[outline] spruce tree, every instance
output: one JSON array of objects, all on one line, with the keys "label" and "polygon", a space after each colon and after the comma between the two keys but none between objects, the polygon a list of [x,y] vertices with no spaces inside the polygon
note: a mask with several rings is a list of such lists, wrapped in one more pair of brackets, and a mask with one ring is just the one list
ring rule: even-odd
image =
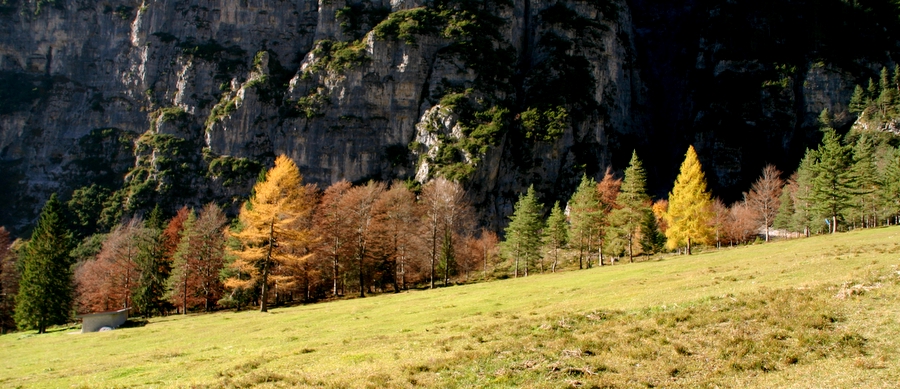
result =
[{"label": "spruce tree", "polygon": [[887,219],[896,224],[900,224],[900,150],[892,148],[887,156],[881,179],[882,184],[879,193],[885,212]]},{"label": "spruce tree", "polygon": [[547,225],[544,231],[543,241],[546,248],[552,255],[551,271],[555,272],[557,266],[559,261],[559,252],[565,245],[568,240],[566,217],[558,201],[554,205],[547,220]]},{"label": "spruce tree", "polygon": [[567,207],[569,212],[570,226],[569,232],[570,246],[578,251],[579,269],[584,268],[586,254],[588,258],[587,263],[590,264],[589,256],[600,237],[600,227],[603,216],[599,195],[596,189],[597,185],[594,180],[583,175],[581,182],[569,201]]},{"label": "spruce tree", "polygon": [[144,233],[140,235],[142,239],[138,247],[139,251],[136,261],[140,272],[138,283],[134,291],[133,302],[138,311],[147,318],[155,314],[162,315],[171,306],[165,299],[167,281],[171,270],[170,265],[165,259],[162,229],[164,221],[157,205],[145,223]]},{"label": "spruce tree", "polygon": [[43,208],[30,240],[25,246],[20,264],[21,276],[16,304],[15,320],[19,329],[35,329],[40,333],[45,333],[49,326],[66,323],[71,316],[73,303],[73,285],[72,260],[69,254],[74,245],[73,234],[69,231],[63,218],[62,205],[54,193]]},{"label": "spruce tree", "polygon": [[852,185],[852,173],[850,169],[850,158],[848,148],[841,144],[840,136],[831,128],[826,128],[823,141],[818,150],[818,161],[813,165],[817,175],[813,181],[811,197],[814,202],[817,212],[829,219],[831,233],[837,232],[839,219],[850,204]]},{"label": "spruce tree", "polygon": [[539,258],[540,254],[541,236],[540,232],[543,226],[541,215],[542,206],[538,203],[533,186],[530,186],[525,195],[520,197],[514,207],[514,213],[510,218],[510,222],[505,231],[506,239],[503,243],[502,247],[507,256],[513,258],[515,265],[515,277],[519,276],[519,263],[524,261],[524,275],[528,276],[528,269],[531,263]]},{"label": "spruce tree", "polygon": [[867,96],[866,103],[867,107],[872,107],[878,104],[877,103],[876,99],[879,95],[879,90],[875,82],[870,77],[868,84],[866,98]]},{"label": "spruce tree", "polygon": [[653,212],[648,210],[645,214],[642,222],[641,229],[640,243],[643,254],[648,255],[654,254],[662,250],[666,242],[665,236],[661,231],[656,217]]},{"label": "spruce tree", "polygon": [[813,227],[820,226],[823,224],[815,207],[815,201],[813,195],[813,189],[817,175],[815,165],[818,158],[818,150],[807,149],[805,154],[797,170],[797,186],[793,199],[795,212],[794,212],[791,223],[793,229],[801,232],[808,238]]},{"label": "spruce tree", "polygon": [[891,85],[889,73],[886,67],[883,67],[881,71],[879,87],[880,91],[878,98],[878,104],[882,117],[886,117],[890,115],[892,109],[896,99],[896,89]]},{"label": "spruce tree", "polygon": [[849,103],[848,108],[849,112],[858,114],[861,116],[867,108],[866,101],[867,97],[864,90],[860,85],[856,85],[854,92]]},{"label": "spruce tree", "polygon": [[691,254],[692,245],[696,243],[706,243],[710,241],[714,230],[710,227],[712,199],[707,187],[705,176],[694,148],[690,146],[675,183],[672,191],[669,195],[669,207],[665,217],[669,228],[666,230],[667,246],[670,250],[685,245],[687,254]]},{"label": "spruce tree", "polygon": [[792,177],[784,186],[780,198],[780,204],[773,223],[774,228],[787,231],[796,232],[793,228],[792,219],[795,212],[795,208],[793,199],[796,191],[796,177]]},{"label": "spruce tree", "polygon": [[623,246],[628,254],[630,262],[633,262],[636,247],[639,243],[641,228],[646,218],[646,214],[650,213],[650,200],[646,192],[646,175],[640,161],[634,151],[629,166],[625,171],[625,176],[616,200],[619,208],[613,210],[610,215],[610,228],[608,235],[614,246]]},{"label": "spruce tree", "polygon": [[875,160],[875,146],[871,135],[864,131],[852,147],[852,165],[850,169],[852,187],[850,191],[850,204],[845,213],[845,217],[853,223],[860,222],[862,228],[872,227],[877,223],[879,182],[877,175]]}]

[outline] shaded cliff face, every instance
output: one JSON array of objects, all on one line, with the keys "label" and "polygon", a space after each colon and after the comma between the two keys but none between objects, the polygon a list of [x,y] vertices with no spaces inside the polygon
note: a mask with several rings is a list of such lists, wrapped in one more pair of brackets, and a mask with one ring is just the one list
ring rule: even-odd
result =
[{"label": "shaded cliff face", "polygon": [[[52,191],[66,197],[75,189],[96,183],[116,192],[105,203],[138,213],[158,203],[169,209],[211,201],[236,206],[248,193],[259,171],[283,152],[297,161],[306,180],[325,186],[338,180],[428,179],[439,174],[465,182],[487,225],[502,226],[517,195],[533,182],[545,202],[567,199],[583,173],[597,177],[609,166],[622,171],[634,147],[650,169],[650,185],[658,196],[668,191],[688,143],[696,144],[716,192],[733,199],[768,161],[790,171],[804,148],[817,141],[814,118],[827,106],[845,123],[852,121],[843,107],[856,83],[889,62],[892,38],[852,24],[869,25],[873,19],[857,20],[836,30],[850,34],[847,39],[874,39],[872,52],[854,48],[849,59],[821,44],[834,19],[816,19],[814,33],[794,38],[787,26],[809,27],[803,1],[739,2],[633,0],[549,1],[379,0],[365,1],[121,1],[7,0],[0,8],[0,198],[7,206],[0,213],[0,223],[22,232]],[[799,12],[794,20],[770,13],[775,2]],[[759,32],[750,39],[738,39],[746,31]],[[871,11],[853,9],[853,15],[869,16]]]},{"label": "shaded cliff face", "polygon": [[897,7],[886,1],[739,0],[735,1],[691,0],[682,1],[634,0],[630,2],[633,15],[637,65],[647,89],[647,116],[654,135],[642,145],[648,150],[644,154],[656,195],[663,196],[669,188],[662,184],[673,182],[688,144],[695,144],[714,194],[728,201],[738,200],[767,163],[772,163],[788,174],[794,170],[807,147],[815,148],[821,138],[816,120],[823,109],[829,109],[840,128],[846,131],[855,119],[846,109],[855,84],[866,86],[870,77],[877,81],[880,68],[894,66],[898,40]]}]

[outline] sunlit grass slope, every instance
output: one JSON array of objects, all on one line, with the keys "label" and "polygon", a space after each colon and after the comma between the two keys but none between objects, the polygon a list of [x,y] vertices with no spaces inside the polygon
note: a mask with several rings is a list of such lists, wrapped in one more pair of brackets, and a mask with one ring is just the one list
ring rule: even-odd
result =
[{"label": "sunlit grass slope", "polygon": [[38,336],[23,333],[0,336],[0,387],[425,387],[900,387],[899,339],[900,327],[900,228],[884,228],[649,261],[502,281],[272,310],[268,315],[255,312],[226,313],[153,319],[144,327],[89,334],[72,334],[64,331]]}]

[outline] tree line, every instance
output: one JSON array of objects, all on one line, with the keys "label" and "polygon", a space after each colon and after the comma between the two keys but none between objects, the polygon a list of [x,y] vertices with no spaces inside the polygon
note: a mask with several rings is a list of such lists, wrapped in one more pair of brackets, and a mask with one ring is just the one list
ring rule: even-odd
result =
[{"label": "tree line", "polygon": [[11,242],[7,230],[0,228],[0,330],[35,329],[43,333],[49,326],[67,322],[74,314],[130,308],[135,315],[150,316],[255,306],[265,312],[269,306],[440,286],[493,278],[520,277],[567,268],[591,268],[666,252],[690,254],[699,246],[738,245],[778,235],[804,236],[900,223],[900,156],[896,138],[887,133],[856,128],[843,138],[834,130],[827,111],[821,115],[823,139],[818,148],[808,150],[797,171],[787,177],[770,164],[740,201],[727,205],[710,194],[697,152],[690,146],[668,198],[652,201],[646,190],[646,174],[636,152],[620,178],[608,169],[599,182],[585,175],[565,205],[558,202],[546,208],[532,186],[518,198],[501,242],[493,231],[476,228],[475,212],[460,184],[439,177],[421,186],[407,182],[353,184],[342,180],[323,190],[303,182],[298,167],[283,155],[259,179],[235,220],[229,220],[216,203],[198,209],[183,208],[167,219],[157,207],[143,218],[129,217],[103,233],[86,234],[77,214],[84,195],[63,203],[53,194],[44,207],[30,239]]}]

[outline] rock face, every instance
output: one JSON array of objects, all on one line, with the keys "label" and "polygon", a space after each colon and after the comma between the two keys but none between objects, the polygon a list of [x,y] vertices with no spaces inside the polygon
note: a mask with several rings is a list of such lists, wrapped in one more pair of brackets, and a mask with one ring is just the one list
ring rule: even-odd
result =
[{"label": "rock face", "polygon": [[[168,1],[8,0],[0,6],[0,171],[0,224],[24,232],[49,194],[56,191],[65,199],[75,189],[95,183],[116,192],[105,203],[139,213],[158,203],[169,209],[211,201],[235,205],[248,194],[259,170],[283,152],[295,159],[307,181],[325,186],[336,181],[413,179],[423,181],[440,174],[464,182],[486,225],[502,226],[517,194],[533,183],[545,202],[567,199],[583,173],[597,177],[608,167],[622,171],[634,148],[645,161],[654,193],[663,196],[670,186],[688,144],[696,144],[716,192],[733,199],[768,161],[791,171],[805,148],[818,142],[815,119],[824,107],[836,113],[840,123],[851,123],[845,106],[853,87],[891,61],[883,55],[893,41],[881,39],[878,54],[853,51],[848,59],[815,45],[794,51],[792,38],[759,35],[747,41],[736,39],[741,31],[778,31],[782,25],[798,22],[763,13],[772,2],[625,0],[555,1],[371,0],[186,0]],[[728,24],[752,15],[755,25]],[[802,12],[804,1],[782,1]],[[857,35],[870,32],[851,24]]]}]

